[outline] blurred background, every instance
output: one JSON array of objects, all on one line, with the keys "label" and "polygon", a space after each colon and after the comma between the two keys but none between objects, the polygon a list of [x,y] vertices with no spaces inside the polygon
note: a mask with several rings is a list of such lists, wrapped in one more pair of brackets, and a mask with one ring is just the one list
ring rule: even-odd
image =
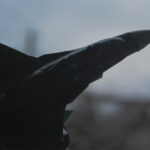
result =
[{"label": "blurred background", "polygon": [[[75,0],[77,1],[64,0],[0,0],[0,42],[30,55],[39,56],[47,53],[51,53],[78,48],[100,40],[106,38],[130,31],[144,29],[150,29],[150,22],[149,18],[150,10],[150,0],[144,0]],[[70,150],[112,150],[116,149],[123,150],[143,150],[150,149],[150,94],[150,72],[149,68],[150,64],[150,46],[147,46],[144,50],[129,57],[120,63],[105,72],[103,78],[91,84],[72,104],[68,105],[67,109],[74,110],[74,113],[66,123],[66,127],[71,137]]]}]

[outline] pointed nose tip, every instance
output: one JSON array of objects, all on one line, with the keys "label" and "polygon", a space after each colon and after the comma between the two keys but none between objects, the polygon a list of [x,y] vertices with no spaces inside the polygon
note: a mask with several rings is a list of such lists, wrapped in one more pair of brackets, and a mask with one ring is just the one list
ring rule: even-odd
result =
[{"label": "pointed nose tip", "polygon": [[149,44],[150,42],[150,30],[143,30],[139,31],[136,31],[128,33],[135,39],[138,46],[138,50],[139,50],[143,48]]}]

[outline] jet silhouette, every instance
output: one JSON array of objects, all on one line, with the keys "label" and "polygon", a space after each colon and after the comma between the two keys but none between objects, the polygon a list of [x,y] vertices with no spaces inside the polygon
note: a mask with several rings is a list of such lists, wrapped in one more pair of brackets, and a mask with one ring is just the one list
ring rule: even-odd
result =
[{"label": "jet silhouette", "polygon": [[58,149],[66,149],[63,145],[63,133],[62,135],[65,109],[66,105],[71,102],[91,83],[96,80],[101,78],[104,72],[131,54],[138,51],[150,43],[150,30],[143,30],[139,31],[130,32],[110,38],[89,45],[78,49],[57,53],[44,55],[39,57],[35,57],[29,56],[16,50],[2,44],[0,44],[0,86],[0,112],[1,121],[0,128],[0,149],[51,149],[53,150]]}]

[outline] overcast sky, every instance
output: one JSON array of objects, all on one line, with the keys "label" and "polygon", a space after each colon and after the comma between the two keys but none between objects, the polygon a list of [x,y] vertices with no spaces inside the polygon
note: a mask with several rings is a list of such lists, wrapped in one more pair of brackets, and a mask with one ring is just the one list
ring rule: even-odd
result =
[{"label": "overcast sky", "polygon": [[[0,42],[6,44],[19,50],[27,52],[26,50],[25,41],[27,34],[33,31],[37,36],[37,50],[36,55],[38,56],[43,54],[56,52],[78,48],[105,38],[133,30],[150,29],[150,21],[149,17],[150,13],[150,0],[73,0],[9,0],[0,0]],[[144,49],[144,50],[129,57],[119,64],[107,71],[102,79],[92,84],[88,90],[92,90],[100,92],[122,93],[122,94],[142,96],[150,96],[150,51],[150,46]]]}]

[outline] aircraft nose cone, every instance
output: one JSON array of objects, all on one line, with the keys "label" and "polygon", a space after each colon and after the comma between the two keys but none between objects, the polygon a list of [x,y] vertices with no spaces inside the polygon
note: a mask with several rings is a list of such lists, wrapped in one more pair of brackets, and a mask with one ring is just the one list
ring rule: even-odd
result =
[{"label": "aircraft nose cone", "polygon": [[150,30],[140,30],[142,31],[138,31],[130,32],[130,35],[135,39],[138,46],[138,50],[142,49],[143,48],[149,44],[150,42]]}]

